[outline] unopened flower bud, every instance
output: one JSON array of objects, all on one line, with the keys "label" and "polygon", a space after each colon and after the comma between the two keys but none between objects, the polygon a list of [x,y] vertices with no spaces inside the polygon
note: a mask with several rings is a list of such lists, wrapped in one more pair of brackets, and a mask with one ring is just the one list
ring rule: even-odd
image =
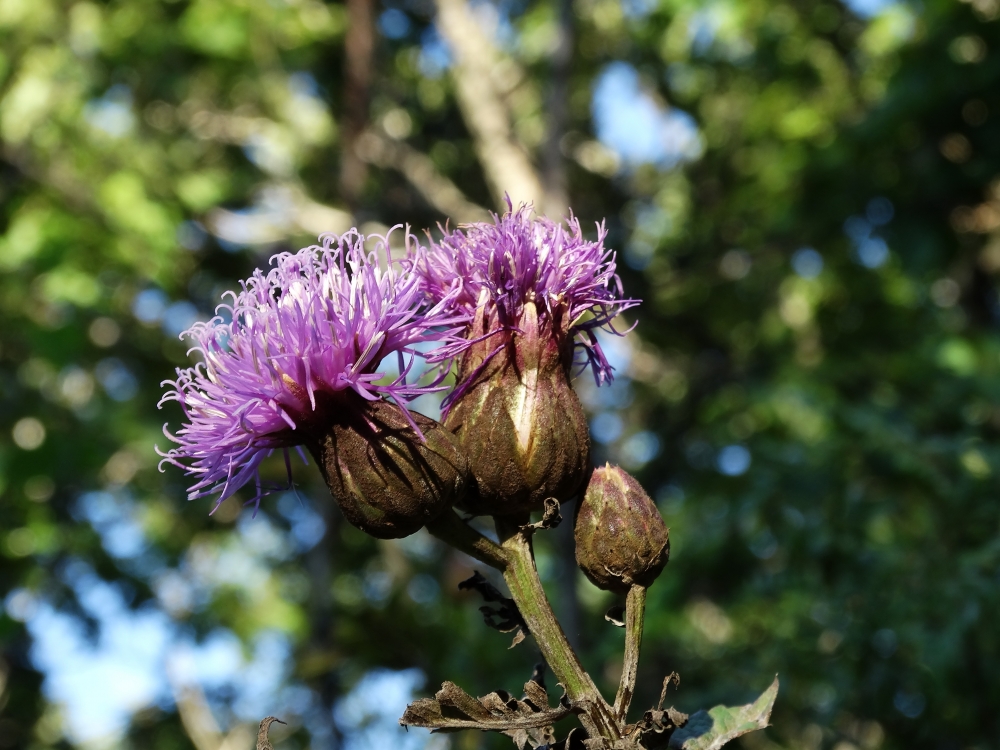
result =
[{"label": "unopened flower bud", "polygon": [[635,479],[619,467],[609,465],[595,469],[578,509],[575,525],[576,560],[586,575],[598,588],[624,594],[634,584],[649,587],[666,565],[669,557],[669,539],[668,530],[655,504]]},{"label": "unopened flower bud", "polygon": [[401,538],[414,533],[461,498],[467,483],[468,471],[466,462],[449,432],[437,422],[411,410],[410,415],[422,434],[418,435],[399,406],[385,401],[366,401],[354,395],[348,408],[337,409],[338,417],[321,431],[309,445],[331,492],[348,521],[369,535],[379,538]]},{"label": "unopened flower bud", "polygon": [[[541,324],[534,302],[525,303],[517,335],[502,334],[486,338],[470,350],[463,363],[460,378],[472,377],[470,385],[452,405],[445,426],[454,431],[476,481],[461,507],[475,514],[505,515],[542,509],[545,498],[554,497],[563,503],[581,490],[589,468],[589,435],[587,421],[579,400],[567,379],[572,348],[560,345],[564,337],[552,334],[552,323]],[[500,351],[488,356],[501,342],[500,336],[507,336]],[[489,323],[479,320],[475,328],[489,330]],[[477,375],[468,375],[481,367]]]}]

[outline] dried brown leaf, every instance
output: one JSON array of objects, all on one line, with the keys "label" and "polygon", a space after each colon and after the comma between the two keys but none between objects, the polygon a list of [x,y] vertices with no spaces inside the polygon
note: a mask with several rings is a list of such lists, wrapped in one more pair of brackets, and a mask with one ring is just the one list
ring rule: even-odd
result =
[{"label": "dried brown leaf", "polygon": [[604,619],[617,627],[621,628],[625,627],[625,608],[621,605],[614,605],[605,614]]},{"label": "dried brown leaf", "polygon": [[472,729],[501,732],[510,735],[520,750],[526,747],[534,748],[551,743],[555,739],[550,725],[572,712],[568,705],[550,709],[546,690],[534,680],[525,684],[525,699],[518,700],[505,691],[496,691],[476,700],[452,682],[445,682],[433,699],[421,699],[409,704],[400,721],[400,725],[423,727],[438,731]]},{"label": "dried brown leaf", "polygon": [[562,521],[559,502],[554,498],[550,497],[545,499],[544,504],[543,516],[540,521],[532,524],[528,524],[520,527],[520,531],[530,535],[537,530],[547,530],[556,528]]}]

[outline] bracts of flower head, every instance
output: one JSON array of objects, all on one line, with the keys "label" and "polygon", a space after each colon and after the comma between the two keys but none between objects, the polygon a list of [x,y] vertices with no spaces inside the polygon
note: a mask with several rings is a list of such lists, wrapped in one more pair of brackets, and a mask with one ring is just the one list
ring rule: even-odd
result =
[{"label": "bracts of flower head", "polygon": [[457,386],[447,399],[445,424],[455,432],[475,478],[475,488],[467,492],[462,508],[477,514],[507,515],[540,509],[546,497],[567,501],[580,491],[589,471],[589,434],[583,409],[568,380],[574,363],[583,369],[590,365],[598,384],[612,380],[612,370],[595,335],[598,328],[613,332],[612,319],[638,301],[623,298],[612,251],[604,249],[605,228],[599,224],[595,242],[584,238],[578,221],[572,216],[563,224],[532,216],[529,205],[515,210],[511,210],[491,223],[472,224],[450,233],[410,260],[432,298],[471,317],[465,336],[472,344],[459,360]]},{"label": "bracts of flower head", "polygon": [[588,579],[600,589],[626,594],[633,584],[648,588],[658,577],[668,562],[670,549],[669,532],[655,504],[635,478],[617,466],[605,465],[594,470],[582,499],[577,508],[574,531],[576,560]]},{"label": "bracts of flower head", "polygon": [[[407,380],[415,359],[429,342],[438,345],[437,358],[445,361],[469,346],[461,336],[471,315],[452,301],[462,291],[458,285],[429,302],[418,277],[391,258],[389,236],[367,238],[377,249],[367,253],[364,236],[353,229],[341,236],[322,235],[320,245],[274,256],[268,273],[257,271],[230,295],[233,304],[219,306],[216,317],[185,332],[201,362],[181,370],[160,402],[179,401],[185,422],[176,433],[164,432],[178,447],[160,455],[197,479],[188,492],[191,499],[220,492],[218,504],[255,478],[258,505],[262,491],[257,467],[274,449],[286,451],[303,445],[314,455],[347,519],[375,537],[402,537],[417,530],[430,518],[459,499],[466,483],[467,467],[450,434],[436,422],[406,408],[408,400],[438,388],[436,383],[421,386]],[[382,360],[396,354],[400,374],[387,378]],[[406,234],[411,257],[418,257],[423,250]]]}]

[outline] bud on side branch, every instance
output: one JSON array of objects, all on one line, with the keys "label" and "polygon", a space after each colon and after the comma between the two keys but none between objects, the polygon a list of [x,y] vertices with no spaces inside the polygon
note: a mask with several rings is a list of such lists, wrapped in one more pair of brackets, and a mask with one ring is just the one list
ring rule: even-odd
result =
[{"label": "bud on side branch", "polygon": [[669,539],[668,530],[655,504],[635,479],[619,467],[609,465],[595,469],[578,509],[575,527],[576,558],[579,566],[590,580],[599,588],[625,594],[633,584],[648,587],[654,582],[667,563],[669,556]]}]

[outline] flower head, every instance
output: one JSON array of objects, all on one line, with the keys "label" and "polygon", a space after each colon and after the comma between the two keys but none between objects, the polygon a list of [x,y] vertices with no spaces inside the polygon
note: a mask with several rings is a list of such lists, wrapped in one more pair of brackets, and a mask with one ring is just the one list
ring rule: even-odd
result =
[{"label": "flower head", "polygon": [[[163,454],[163,463],[173,463],[198,479],[189,489],[189,500],[221,491],[220,503],[257,475],[259,463],[275,449],[286,449],[309,442],[311,432],[321,429],[349,401],[336,396],[351,390],[367,402],[392,397],[416,429],[405,402],[436,387],[406,382],[421,343],[439,342],[438,360],[459,353],[466,343],[457,337],[468,322],[468,311],[452,304],[454,294],[444,293],[429,304],[419,278],[390,257],[389,236],[376,237],[377,251],[369,253],[364,248],[366,238],[354,229],[340,236],[322,235],[320,245],[273,256],[269,272],[256,271],[232,297],[232,305],[220,305],[213,320],[196,324],[183,335],[191,338],[201,361],[192,367],[180,370],[159,404],[177,400],[185,413],[185,424],[174,434],[164,431],[179,446]],[[388,383],[380,364],[389,355],[398,354],[400,374]],[[423,252],[407,234],[411,259]],[[378,249],[385,253],[385,265],[378,266]]]},{"label": "flower head", "polygon": [[581,369],[591,366],[598,384],[613,380],[613,371],[594,332],[599,328],[616,333],[611,321],[624,310],[639,304],[639,300],[623,299],[613,251],[605,249],[606,228],[599,223],[595,242],[584,238],[578,220],[571,215],[563,225],[542,217],[531,218],[531,207],[523,204],[515,212],[508,198],[509,211],[502,216],[494,216],[494,223],[477,223],[449,233],[416,259],[415,265],[431,297],[440,302],[448,298],[450,309],[465,311],[471,318],[483,304],[487,308],[485,316],[497,330],[517,331],[526,305],[533,302],[538,311],[539,325],[551,327],[561,320],[567,341],[571,341]]},{"label": "flower head", "polygon": [[582,371],[589,363],[599,384],[612,379],[612,370],[595,335],[598,328],[614,331],[611,320],[638,301],[623,298],[612,251],[604,249],[605,228],[599,224],[596,242],[584,238],[578,221],[572,215],[565,224],[532,217],[529,205],[514,210],[508,199],[509,212],[488,223],[473,224],[454,231],[408,262],[421,276],[431,298],[469,316],[466,337],[470,345],[459,361],[456,386],[445,401],[445,426],[452,430],[466,455],[475,484],[460,503],[469,513],[497,515],[518,514],[540,509],[546,497],[567,501],[583,488],[590,467],[587,419],[568,378],[574,358]]}]

